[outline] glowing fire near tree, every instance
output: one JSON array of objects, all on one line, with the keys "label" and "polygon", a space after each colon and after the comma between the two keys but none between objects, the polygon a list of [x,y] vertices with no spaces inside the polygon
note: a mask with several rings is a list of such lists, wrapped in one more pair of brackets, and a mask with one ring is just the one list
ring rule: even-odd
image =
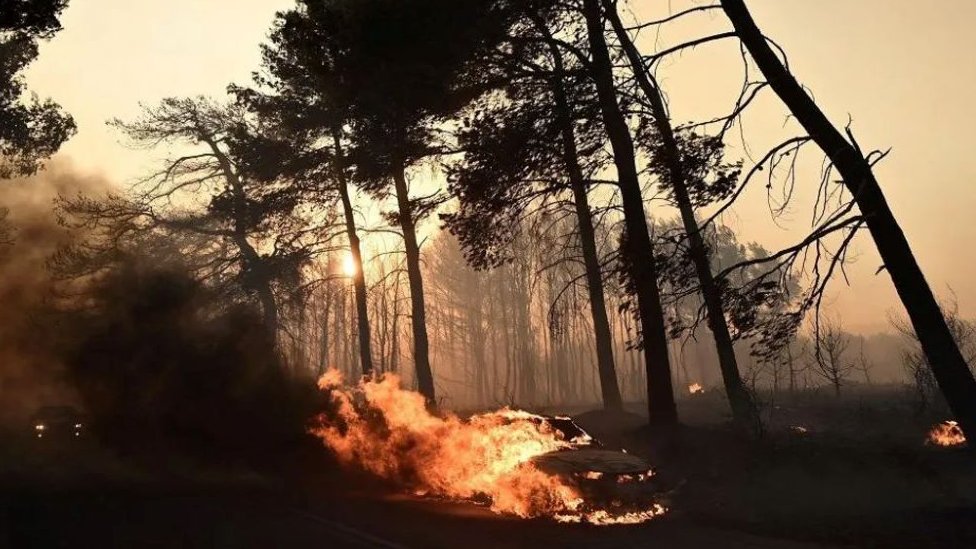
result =
[{"label": "glowing fire near tree", "polygon": [[949,420],[936,425],[931,429],[928,435],[927,442],[929,444],[945,447],[959,446],[966,443],[966,438],[961,428],[956,421]]},{"label": "glowing fire near tree", "polygon": [[688,388],[690,395],[699,395],[705,392],[704,388],[701,384],[697,383],[691,383]]},{"label": "glowing fire near tree", "polygon": [[464,421],[453,414],[434,415],[427,411],[422,395],[401,388],[399,378],[389,374],[379,379],[367,380],[352,388],[342,386],[342,375],[331,369],[319,381],[320,388],[328,390],[335,410],[317,417],[311,429],[344,465],[360,467],[382,478],[395,482],[414,494],[486,502],[492,511],[526,518],[547,517],[558,521],[603,524],[641,523],[666,512],[664,506],[654,503],[643,509],[600,509],[588,502],[579,488],[563,477],[545,472],[532,462],[533,458],[558,450],[568,450],[589,440],[568,440],[557,430],[540,421],[541,417],[522,411],[507,409],[476,415]]}]

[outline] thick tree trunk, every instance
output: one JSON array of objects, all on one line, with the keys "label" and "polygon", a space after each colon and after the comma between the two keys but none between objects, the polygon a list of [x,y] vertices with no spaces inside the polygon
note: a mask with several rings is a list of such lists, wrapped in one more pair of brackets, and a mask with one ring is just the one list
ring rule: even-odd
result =
[{"label": "thick tree trunk", "polygon": [[557,120],[561,130],[562,152],[572,189],[577,217],[579,235],[583,256],[592,319],[594,328],[598,369],[602,400],[605,410],[622,411],[622,401],[614,361],[610,328],[607,312],[601,270],[595,240],[595,233],[590,209],[588,204],[587,185],[580,165],[575,132],[564,85],[564,66],[561,53],[553,43],[549,42],[555,72],[551,85],[554,97]]},{"label": "thick tree trunk", "polygon": [[713,334],[724,385],[736,423],[749,430],[759,431],[759,415],[752,397],[742,381],[734,350],[732,338],[727,323],[721,294],[711,269],[710,254],[697,221],[687,185],[686,172],[681,159],[681,154],[660,89],[652,75],[647,71],[640,54],[623,25],[612,0],[602,0],[608,18],[633,69],[636,80],[651,108],[654,125],[663,143],[663,160],[669,175],[675,200],[688,238],[689,250],[699,280],[709,327]]},{"label": "thick tree trunk", "polygon": [[272,345],[278,350],[279,311],[270,280],[265,271],[263,260],[250,243],[241,229],[235,229],[233,239],[241,255],[242,269],[250,273],[248,286],[254,291],[261,306],[262,314],[262,324]]},{"label": "thick tree trunk", "polygon": [[247,236],[247,222],[245,218],[247,207],[247,197],[243,182],[236,171],[227,155],[211,137],[204,136],[201,140],[206,143],[217,160],[225,180],[230,189],[235,202],[232,238],[241,255],[242,270],[251,274],[251,287],[257,295],[262,308],[263,325],[274,348],[278,350],[279,313],[270,278],[265,268],[265,262],[250,243]]},{"label": "thick tree trunk", "polygon": [[320,331],[319,338],[319,349],[318,360],[316,366],[318,375],[322,375],[329,365],[329,352],[331,344],[329,333],[329,327],[330,323],[329,319],[331,308],[331,293],[326,293],[324,298],[325,304],[319,308],[319,327]]},{"label": "thick tree trunk", "polygon": [[[354,212],[349,192],[347,179],[341,167],[336,167],[337,181],[342,204],[347,236],[356,272],[353,276],[354,292],[356,303],[360,361],[363,376],[367,377],[373,375],[373,368],[371,348],[371,331],[369,319],[367,293],[360,244],[355,221]],[[334,135],[334,143],[337,157],[341,158],[343,154],[340,139]]]},{"label": "thick tree trunk", "polygon": [[277,347],[277,330],[279,322],[279,317],[277,305],[272,292],[268,284],[261,284],[258,290],[258,294],[262,305],[263,315],[263,323],[266,328],[273,342]]},{"label": "thick tree trunk", "polygon": [[645,349],[649,419],[652,425],[669,426],[677,423],[677,415],[673,392],[665,323],[657,281],[657,271],[652,244],[647,228],[647,223],[631,134],[617,101],[612,64],[605,38],[602,12],[599,0],[584,0],[583,4],[592,59],[591,71],[596,84],[604,122],[613,152],[625,217],[626,244],[633,282],[636,289],[641,331]]},{"label": "thick tree trunk", "polygon": [[775,54],[752,18],[743,0],[720,0],[725,12],[732,22],[737,33],[773,89],[838,170],[862,213],[884,264],[902,301],[935,377],[952,411],[965,433],[976,434],[976,382],[947,325],[943,313],[922,272],[901,229],[889,207],[869,164],[860,151],[837,130]]},{"label": "thick tree trunk", "polygon": [[487,390],[488,366],[486,356],[486,337],[482,317],[481,304],[479,303],[468,313],[468,336],[474,356],[474,366],[476,371],[473,377],[475,384],[475,398],[478,406],[485,406],[488,400]]},{"label": "thick tree trunk", "polygon": [[411,316],[414,345],[416,375],[419,391],[427,400],[429,406],[436,406],[436,398],[433,377],[429,359],[429,345],[426,324],[426,314],[423,283],[420,265],[420,250],[416,235],[415,226],[408,194],[408,189],[403,166],[394,166],[393,174],[399,213],[399,222],[404,239],[407,269],[411,300]]}]

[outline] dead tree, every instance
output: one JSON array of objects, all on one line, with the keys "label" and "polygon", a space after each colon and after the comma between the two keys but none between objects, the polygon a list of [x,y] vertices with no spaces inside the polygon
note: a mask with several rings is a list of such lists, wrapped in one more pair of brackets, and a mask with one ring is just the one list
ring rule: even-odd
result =
[{"label": "dead tree", "polygon": [[812,331],[813,343],[810,366],[813,371],[829,383],[834,389],[836,396],[840,397],[841,387],[856,367],[855,363],[846,356],[852,339],[843,329],[839,321],[824,320],[815,322]]}]

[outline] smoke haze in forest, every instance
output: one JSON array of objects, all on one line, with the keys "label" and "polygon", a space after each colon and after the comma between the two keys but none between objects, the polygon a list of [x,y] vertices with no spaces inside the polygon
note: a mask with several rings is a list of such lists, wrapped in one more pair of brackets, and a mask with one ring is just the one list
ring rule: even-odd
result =
[{"label": "smoke haze in forest", "polygon": [[1,221],[9,243],[0,245],[0,301],[3,305],[0,320],[0,396],[5,405],[0,410],[0,423],[9,420],[8,416],[29,413],[40,402],[72,401],[76,398],[63,382],[61,360],[52,347],[53,341],[44,341],[53,334],[52,327],[45,324],[45,307],[59,296],[48,262],[58,249],[71,243],[75,236],[59,224],[54,209],[54,200],[61,195],[69,196],[82,192],[97,194],[112,187],[104,178],[80,175],[70,163],[56,160],[37,176],[3,182],[0,186],[0,213],[6,208],[7,216]]}]

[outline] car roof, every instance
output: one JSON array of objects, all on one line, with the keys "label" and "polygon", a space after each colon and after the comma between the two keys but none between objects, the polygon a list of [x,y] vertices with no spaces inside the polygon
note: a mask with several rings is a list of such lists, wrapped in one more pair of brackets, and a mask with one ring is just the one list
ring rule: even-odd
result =
[{"label": "car roof", "polygon": [[566,474],[593,472],[614,475],[637,474],[647,473],[652,467],[648,462],[637,456],[619,451],[594,448],[579,448],[550,452],[536,457],[531,461],[544,470],[551,473]]}]

